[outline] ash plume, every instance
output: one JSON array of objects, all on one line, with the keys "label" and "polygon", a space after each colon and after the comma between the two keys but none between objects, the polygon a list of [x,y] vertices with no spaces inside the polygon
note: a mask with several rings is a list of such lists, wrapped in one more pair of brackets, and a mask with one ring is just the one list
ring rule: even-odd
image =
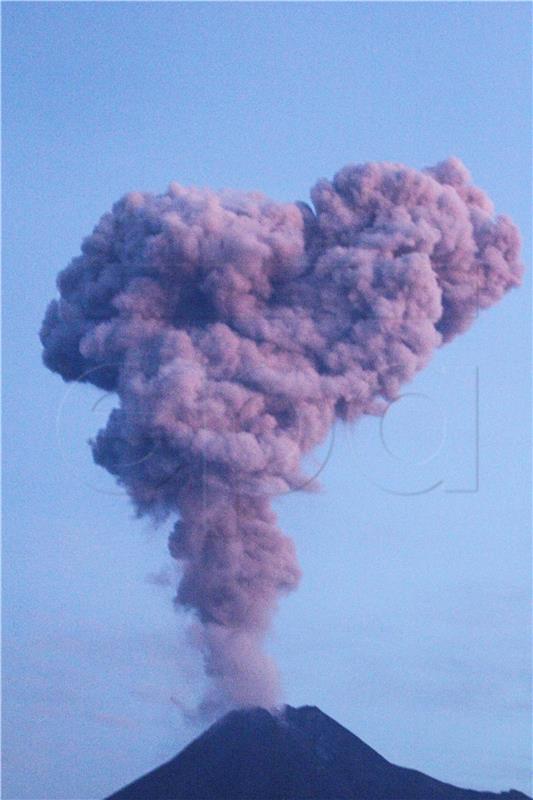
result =
[{"label": "ash plume", "polygon": [[278,529],[270,499],[306,483],[301,458],[322,441],[337,419],[352,421],[397,397],[400,387],[426,365],[435,349],[469,327],[480,309],[490,306],[521,279],[519,234],[508,217],[496,216],[488,196],[471,184],[468,171],[455,157],[421,172],[392,162],[345,166],[331,181],[320,180],[310,193],[315,210],[305,203],[279,204],[260,194],[183,187],[173,182],[165,194],[131,192],[113,206],[82,244],[81,253],[58,276],[59,299],[49,305],[41,331],[45,364],[66,380],[88,382],[117,394],[119,404],[92,443],[95,462],[107,469],[128,492],[139,514],[178,518],[169,539],[170,552],[183,566],[175,602],[196,615],[193,637],[203,654],[213,688],[206,704],[275,706],[281,698],[276,669],[261,647],[279,596],[295,588],[300,575],[292,542]]}]

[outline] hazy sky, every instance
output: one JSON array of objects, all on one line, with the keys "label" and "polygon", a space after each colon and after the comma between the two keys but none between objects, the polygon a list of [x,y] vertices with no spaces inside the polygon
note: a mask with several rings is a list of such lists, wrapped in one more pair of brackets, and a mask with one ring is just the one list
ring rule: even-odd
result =
[{"label": "hazy sky", "polygon": [[[79,250],[80,242],[115,199],[130,189],[164,191],[170,182],[261,190],[279,200],[307,200],[310,186],[350,161],[391,160],[422,168],[454,153],[464,160],[477,182],[523,230],[525,263],[530,265],[530,6],[524,3],[306,4],[4,3],[3,10],[4,66],[4,440],[3,767],[5,800],[83,799],[101,797],[175,754],[200,728],[183,720],[178,705],[192,707],[202,688],[198,656],[186,645],[184,619],[171,609],[172,590],[160,580],[172,566],[165,547],[169,524],[154,531],[146,520],[135,520],[130,505],[107,474],[93,465],[87,441],[106,420],[114,400],[87,386],[68,386],[41,365],[37,333],[58,272]],[[481,316],[466,335],[442,350],[387,415],[382,432],[377,419],[365,419],[351,430],[341,426],[310,462],[310,470],[322,467],[322,493],[287,495],[275,503],[283,529],[295,539],[304,575],[300,589],[282,602],[269,647],[279,660],[288,703],[318,705],[391,760],[466,787],[530,791],[530,625],[531,578],[529,370],[529,274],[523,287]]]}]

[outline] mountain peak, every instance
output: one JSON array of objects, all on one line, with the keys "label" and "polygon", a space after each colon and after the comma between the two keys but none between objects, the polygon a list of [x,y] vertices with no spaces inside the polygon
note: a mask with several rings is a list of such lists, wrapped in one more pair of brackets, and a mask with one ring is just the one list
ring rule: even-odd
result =
[{"label": "mountain peak", "polygon": [[523,794],[513,790],[499,794],[463,789],[441,782],[419,772],[394,765],[345,728],[315,706],[283,707],[273,710],[257,707],[233,710],[216,722],[172,760],[112,795],[108,800],[243,800],[530,800]]}]

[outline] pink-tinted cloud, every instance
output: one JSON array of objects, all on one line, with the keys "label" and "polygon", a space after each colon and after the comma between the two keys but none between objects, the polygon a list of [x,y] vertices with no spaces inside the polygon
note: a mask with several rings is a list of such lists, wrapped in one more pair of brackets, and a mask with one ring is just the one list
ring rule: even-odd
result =
[{"label": "pink-tinted cloud", "polygon": [[131,193],[118,202],[83,242],[82,251],[58,277],[60,298],[50,304],[41,331],[45,364],[68,380],[86,381],[116,392],[120,403],[92,444],[95,461],[110,471],[127,490],[140,514],[179,515],[169,540],[171,554],[183,564],[176,604],[193,610],[199,622],[193,633],[215,687],[206,703],[275,705],[280,699],[277,671],[260,647],[279,596],[297,587],[299,571],[292,542],[279,530],[269,502],[274,495],[305,484],[301,457],[324,439],[336,419],[352,420],[397,397],[400,387],[428,363],[435,349],[469,327],[480,308],[489,307],[520,282],[519,235],[509,218],[494,215],[491,201],[473,185],[461,161],[450,159],[422,172],[389,162],[346,166],[331,181],[320,180],[311,193],[315,211],[305,204],[279,204],[257,193],[217,192],[172,184],[164,195]]}]

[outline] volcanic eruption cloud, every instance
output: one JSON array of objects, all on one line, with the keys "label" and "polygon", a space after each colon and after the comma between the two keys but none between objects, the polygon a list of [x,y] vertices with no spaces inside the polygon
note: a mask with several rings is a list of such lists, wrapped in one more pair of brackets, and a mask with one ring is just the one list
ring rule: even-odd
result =
[{"label": "volcanic eruption cloud", "polygon": [[324,440],[337,419],[349,421],[379,411],[429,360],[434,350],[468,328],[480,309],[491,306],[521,280],[519,233],[507,216],[495,216],[490,199],[470,182],[469,172],[455,157],[421,171],[391,163],[348,164],[331,181],[321,179],[311,191],[314,210],[304,203],[279,204],[258,193],[185,188],[173,182],[165,194],[132,192],[117,202],[82,243],[81,252],[58,276],[59,299],[49,305],[41,331],[45,365],[68,381],[88,382],[117,395],[118,405],[92,443],[95,462],[107,469],[128,492],[139,515],[177,519],[169,538],[170,554],[182,564],[176,604],[195,613],[194,634],[211,681],[205,704],[274,706],[281,700],[277,670],[261,647],[279,596],[297,587],[300,575],[292,542],[279,529],[270,503],[275,496],[307,484],[301,458]]}]

